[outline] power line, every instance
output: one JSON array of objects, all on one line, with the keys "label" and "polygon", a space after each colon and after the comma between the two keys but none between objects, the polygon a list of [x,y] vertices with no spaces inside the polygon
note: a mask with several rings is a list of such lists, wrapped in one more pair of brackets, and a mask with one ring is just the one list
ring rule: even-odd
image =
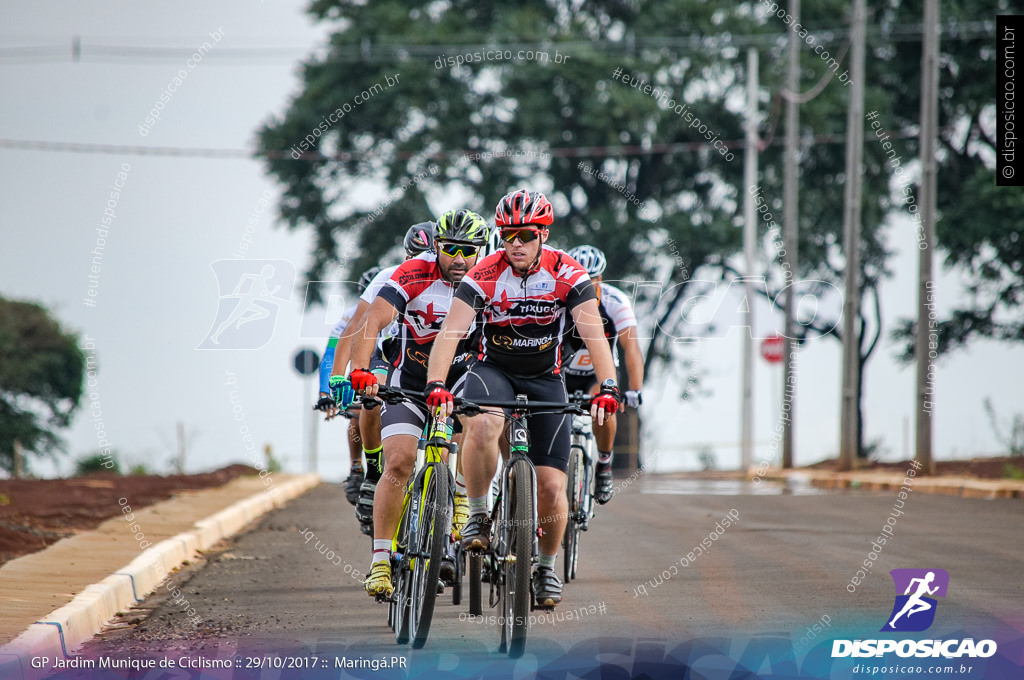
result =
[{"label": "power line", "polygon": [[[7,139],[0,138],[0,149],[92,154],[179,157],[218,159],[258,159],[318,162],[347,162],[369,157],[371,153],[344,152],[332,155],[315,152],[305,152],[297,155],[287,150],[257,150],[218,148],[150,146]],[[602,158],[690,152],[706,149],[715,153],[720,153],[709,141],[639,145],[554,147],[538,152],[534,155],[569,159]],[[422,158],[433,159],[486,155],[515,158],[511,155],[503,156],[500,150],[476,149],[465,149],[439,152],[399,152],[394,155],[398,159]],[[843,144],[847,141],[843,134],[812,136],[811,143],[815,145]],[[729,141],[719,140],[729,151],[744,149],[747,143],[741,139]],[[893,133],[889,137],[900,138],[916,138],[916,133]],[[776,146],[782,142],[773,142],[762,146]]]},{"label": "power line", "polygon": [[[741,35],[726,33],[712,36],[697,34],[686,36],[638,37],[628,42],[607,40],[530,43],[487,43],[413,44],[384,41],[375,44],[367,39],[357,44],[314,47],[313,54],[320,53],[315,62],[326,64],[348,64],[360,62],[391,62],[414,58],[432,59],[490,50],[540,52],[554,48],[577,58],[599,53],[622,55],[669,49],[687,51],[721,50],[726,48],[767,47],[784,44],[787,33],[773,32]],[[77,34],[68,41],[56,44],[0,47],[0,65],[20,65],[30,60],[41,62],[135,63],[139,60],[158,61],[185,61],[198,49],[197,45],[165,47],[149,45],[86,44]],[[306,48],[272,46],[232,47],[219,45],[202,56],[204,62],[215,63],[275,59],[291,61],[308,53]],[[995,36],[995,21],[987,20],[946,24],[941,31],[943,42],[989,38]],[[877,26],[867,34],[869,39],[880,39],[890,42],[920,41],[923,34],[922,23]],[[849,27],[816,29],[811,35],[825,44],[848,41],[850,33]]]}]

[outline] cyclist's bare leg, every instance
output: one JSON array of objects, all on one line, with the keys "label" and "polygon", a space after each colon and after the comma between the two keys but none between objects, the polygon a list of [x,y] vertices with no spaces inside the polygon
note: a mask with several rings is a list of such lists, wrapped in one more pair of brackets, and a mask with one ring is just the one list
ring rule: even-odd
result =
[{"label": "cyclist's bare leg", "polygon": [[568,503],[566,491],[567,475],[558,469],[539,465],[536,469],[537,475],[537,507],[538,522],[543,532],[539,540],[539,552],[549,555],[554,555],[558,552],[567,522]]},{"label": "cyclist's bare leg", "polygon": [[362,409],[360,413],[359,424],[359,428],[362,439],[362,448],[369,451],[375,450],[382,445],[380,433],[381,429],[380,408],[377,406],[371,409]]},{"label": "cyclist's bare leg", "polygon": [[595,420],[592,424],[595,437],[595,442],[599,451],[610,451],[613,447],[617,429],[617,422],[615,414],[605,416],[604,424],[598,425]]},{"label": "cyclist's bare leg", "polygon": [[361,437],[359,429],[359,421],[354,418],[349,420],[348,437],[350,460],[350,467],[358,462],[361,464],[362,456]]},{"label": "cyclist's bare leg", "polygon": [[414,467],[418,438],[408,435],[395,435],[387,438],[384,442],[383,456],[384,460],[384,471],[375,491],[373,513],[374,539],[392,540],[401,517],[405,488]]},{"label": "cyclist's bare leg", "polygon": [[460,456],[467,487],[467,494],[470,498],[486,496],[497,465],[498,440],[504,426],[504,417],[486,412],[479,415],[463,418],[463,430],[464,444],[461,450],[469,452],[469,455]]}]

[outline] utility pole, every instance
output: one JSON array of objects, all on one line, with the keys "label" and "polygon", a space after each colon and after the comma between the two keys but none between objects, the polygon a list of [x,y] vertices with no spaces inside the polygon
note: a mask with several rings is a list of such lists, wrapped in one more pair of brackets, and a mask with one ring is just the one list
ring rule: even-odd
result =
[{"label": "utility pole", "polygon": [[185,432],[183,421],[177,421],[176,426],[177,449],[176,460],[176,469],[178,474],[185,474],[186,447]]},{"label": "utility pole", "polygon": [[13,441],[13,478],[20,479],[24,477],[24,469],[23,446],[20,439],[15,438]]},{"label": "utility pole", "polygon": [[[798,141],[799,112],[797,97],[799,85],[799,45],[796,34],[790,32],[789,41],[787,85],[790,95],[786,102],[786,128],[784,162],[783,239],[784,291],[783,388],[782,403],[789,406],[788,410],[783,409],[782,459],[781,464],[784,469],[793,467],[794,453],[793,420],[795,416],[795,392],[794,351],[795,317],[793,285],[797,264],[798,230]],[[800,17],[800,0],[790,0],[789,16]]]},{"label": "utility pole", "polygon": [[758,86],[758,52],[751,47],[747,53],[747,105],[745,119],[746,137],[744,167],[744,177],[746,187],[744,209],[744,257],[745,261],[744,284],[746,310],[743,312],[745,329],[742,347],[741,468],[746,473],[753,464],[753,354],[754,313],[753,304],[755,297],[753,278],[756,247],[756,216],[752,188],[757,182],[758,144],[757,123],[756,119]]},{"label": "utility pole", "polygon": [[845,293],[843,308],[843,371],[841,401],[841,437],[839,453],[839,471],[851,470],[857,454],[859,425],[858,378],[860,356],[859,309],[859,257],[861,218],[861,172],[863,148],[863,110],[866,12],[865,0],[854,0],[854,12],[852,32],[852,55],[851,64],[852,78],[847,127],[847,159],[845,171],[844,248],[846,258]]},{"label": "utility pole", "polygon": [[934,302],[933,258],[935,242],[936,176],[935,147],[937,132],[939,13],[939,0],[926,0],[924,10],[924,28],[922,62],[920,146],[922,172],[921,199],[921,219],[925,246],[919,250],[918,303],[917,334],[915,340],[915,355],[917,378],[916,458],[922,465],[921,473],[935,475],[935,468],[932,453],[932,415],[934,386],[929,383],[929,372],[934,380],[929,353],[929,339],[932,331],[927,303]]}]

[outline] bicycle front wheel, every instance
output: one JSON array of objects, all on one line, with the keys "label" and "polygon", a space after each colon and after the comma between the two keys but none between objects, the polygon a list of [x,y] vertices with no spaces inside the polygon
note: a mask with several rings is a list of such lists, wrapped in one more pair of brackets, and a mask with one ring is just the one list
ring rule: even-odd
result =
[{"label": "bicycle front wheel", "polygon": [[528,461],[520,460],[513,463],[508,475],[510,490],[510,509],[503,532],[506,537],[507,554],[504,561],[503,606],[504,625],[503,638],[508,640],[508,655],[513,658],[521,656],[525,649],[531,598],[530,584],[533,558],[535,523],[533,504],[534,495],[533,478]]},{"label": "bicycle front wheel", "polygon": [[580,536],[580,523],[582,516],[584,504],[584,495],[586,491],[584,482],[585,476],[583,453],[577,448],[573,447],[567,473],[568,518],[562,542],[563,554],[563,576],[566,583],[575,578],[578,557]]},{"label": "bicycle front wheel", "polygon": [[393,581],[395,589],[389,607],[389,624],[394,632],[397,644],[407,644],[409,640],[410,622],[410,597],[411,589],[409,549],[410,527],[412,522],[411,509],[408,496],[406,496],[401,519],[396,535],[396,540],[394,545],[395,553],[392,557]]},{"label": "bicycle front wheel", "polygon": [[451,529],[451,508],[450,504],[448,470],[443,464],[436,463],[426,466],[417,480],[413,495],[418,502],[415,524],[412,532],[410,549],[413,560],[411,579],[411,612],[410,631],[413,648],[421,648],[426,642],[437,596],[441,561],[448,543]]}]

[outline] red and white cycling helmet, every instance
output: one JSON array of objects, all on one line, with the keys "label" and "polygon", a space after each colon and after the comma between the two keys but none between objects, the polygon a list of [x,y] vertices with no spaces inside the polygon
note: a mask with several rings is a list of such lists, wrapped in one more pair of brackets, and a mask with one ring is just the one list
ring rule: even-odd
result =
[{"label": "red and white cycling helmet", "polygon": [[546,197],[540,192],[522,189],[506,194],[498,203],[495,214],[496,227],[524,226],[528,225],[547,226],[553,223],[553,207]]}]

